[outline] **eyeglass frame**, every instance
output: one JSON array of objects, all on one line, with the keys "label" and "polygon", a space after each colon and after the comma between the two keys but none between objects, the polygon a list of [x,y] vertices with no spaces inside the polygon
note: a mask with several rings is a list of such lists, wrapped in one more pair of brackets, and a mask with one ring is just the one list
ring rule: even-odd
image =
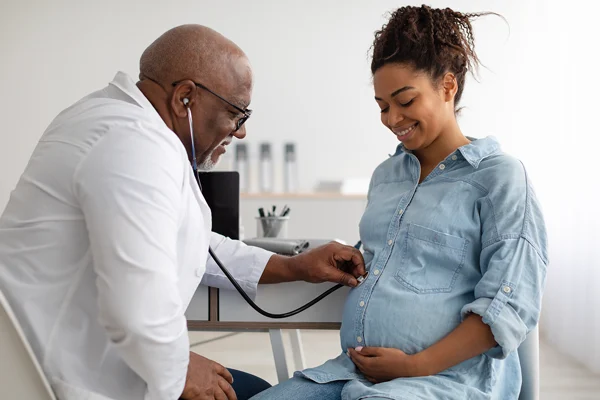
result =
[{"label": "eyeglass frame", "polygon": [[[242,126],[250,117],[253,111],[250,109],[243,109],[237,106],[223,97],[213,91],[204,85],[196,82],[192,81],[196,86],[207,91],[232,107],[244,115],[238,120],[237,119],[235,132],[237,132]],[[176,87],[179,84],[185,80],[181,80],[172,83],[172,87]]]}]

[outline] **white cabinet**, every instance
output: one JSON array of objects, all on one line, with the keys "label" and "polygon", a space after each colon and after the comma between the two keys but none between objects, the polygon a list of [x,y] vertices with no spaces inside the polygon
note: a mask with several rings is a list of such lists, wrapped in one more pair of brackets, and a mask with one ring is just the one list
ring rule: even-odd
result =
[{"label": "white cabinet", "polygon": [[[256,235],[256,218],[258,214],[258,208],[263,207],[265,211],[270,210],[272,205],[276,205],[278,212],[286,205],[291,209],[288,231],[288,237],[294,239],[312,239],[327,240],[340,239],[349,244],[355,244],[359,238],[358,225],[366,204],[366,196],[351,196],[319,194],[303,195],[241,195],[240,210],[245,237],[250,238]],[[316,285],[302,282],[259,286],[256,302],[263,309],[272,313],[281,313],[293,310],[307,303],[334,285],[330,283]],[[311,308],[293,317],[279,320],[283,322],[340,322],[345,299],[349,289],[341,288]],[[219,290],[219,322],[274,322],[252,309],[236,291]]]}]

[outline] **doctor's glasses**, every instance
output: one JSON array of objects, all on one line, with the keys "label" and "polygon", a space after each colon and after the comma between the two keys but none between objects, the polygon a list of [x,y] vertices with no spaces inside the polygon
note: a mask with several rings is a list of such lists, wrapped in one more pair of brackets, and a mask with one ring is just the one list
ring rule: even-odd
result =
[{"label": "doctor's glasses", "polygon": [[[236,127],[235,131],[237,132],[241,127],[248,119],[252,113],[252,109],[243,109],[237,106],[223,97],[214,92],[202,84],[192,81],[196,86],[202,89],[207,91],[218,98],[226,103],[239,112],[243,115],[236,121]],[[171,84],[174,88],[176,86],[184,80],[180,80],[182,81],[177,81]]]}]

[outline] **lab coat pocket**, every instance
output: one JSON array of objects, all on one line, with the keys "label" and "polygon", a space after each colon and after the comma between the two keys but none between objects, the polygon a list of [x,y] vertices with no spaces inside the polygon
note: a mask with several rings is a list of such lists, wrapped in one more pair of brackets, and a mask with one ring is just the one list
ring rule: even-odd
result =
[{"label": "lab coat pocket", "polygon": [[401,262],[395,275],[396,279],[407,288],[419,294],[438,293],[446,293],[451,292],[458,277],[465,258],[468,241],[460,237],[440,232],[415,224],[409,224],[407,232],[401,245]]}]

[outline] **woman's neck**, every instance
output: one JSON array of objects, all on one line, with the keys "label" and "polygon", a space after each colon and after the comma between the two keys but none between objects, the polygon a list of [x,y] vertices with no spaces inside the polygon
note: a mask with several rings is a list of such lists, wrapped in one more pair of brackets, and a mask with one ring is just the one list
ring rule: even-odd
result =
[{"label": "woman's neck", "polygon": [[429,167],[434,168],[443,160],[457,149],[460,147],[470,143],[470,140],[463,135],[457,123],[455,122],[448,129],[444,131],[427,147],[419,150],[415,150],[414,153],[423,167]]}]

